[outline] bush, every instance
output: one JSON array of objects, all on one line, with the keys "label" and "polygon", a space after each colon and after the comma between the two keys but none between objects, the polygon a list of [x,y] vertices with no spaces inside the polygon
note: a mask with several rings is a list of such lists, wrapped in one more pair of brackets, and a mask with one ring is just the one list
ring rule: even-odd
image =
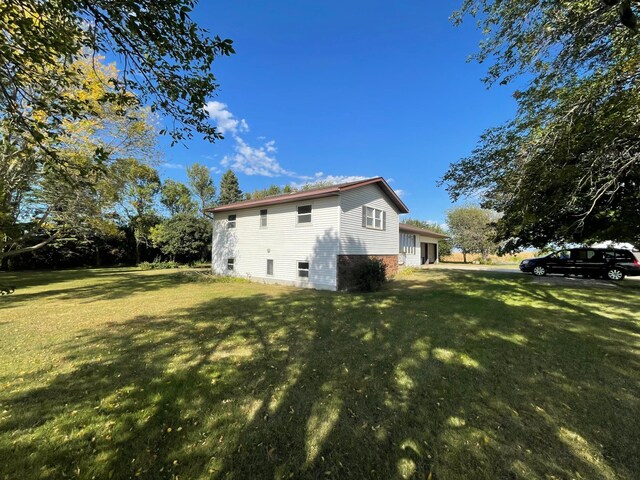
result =
[{"label": "bush", "polygon": [[386,280],[386,267],[383,261],[376,259],[372,259],[368,258],[357,261],[352,264],[348,277],[348,284],[352,289],[363,292],[370,292],[379,290]]},{"label": "bush", "polygon": [[158,257],[152,262],[142,262],[137,266],[142,270],[168,269],[178,268],[181,266],[177,262],[173,261],[161,261]]},{"label": "bush", "polygon": [[224,276],[202,271],[192,270],[177,272],[178,277],[181,281],[195,283],[246,283],[249,281],[240,277]]}]

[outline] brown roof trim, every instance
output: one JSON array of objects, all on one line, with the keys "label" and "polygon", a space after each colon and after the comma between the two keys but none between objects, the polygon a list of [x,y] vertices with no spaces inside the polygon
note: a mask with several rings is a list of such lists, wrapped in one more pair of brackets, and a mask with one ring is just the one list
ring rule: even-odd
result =
[{"label": "brown roof trim", "polygon": [[411,225],[400,223],[399,226],[399,230],[402,231],[428,236],[439,239],[449,238],[450,236],[434,232]]},{"label": "brown roof trim", "polygon": [[373,178],[309,190],[287,194],[278,195],[261,199],[243,201],[217,207],[205,209],[204,211],[213,213],[251,208],[313,199],[339,195],[341,191],[349,190],[371,184],[377,184],[396,206],[401,213],[408,213],[409,211],[407,207],[388,184],[381,176]]}]

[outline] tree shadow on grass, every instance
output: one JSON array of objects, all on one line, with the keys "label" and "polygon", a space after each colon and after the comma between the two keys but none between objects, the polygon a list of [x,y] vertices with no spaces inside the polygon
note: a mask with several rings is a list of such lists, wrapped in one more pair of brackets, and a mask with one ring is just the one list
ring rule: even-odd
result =
[{"label": "tree shadow on grass", "polygon": [[[478,275],[464,278],[447,272],[434,277],[427,273],[418,280],[400,280],[381,293],[361,295],[274,289],[274,294],[215,299],[159,317],[139,316],[98,331],[87,331],[80,337],[60,346],[73,369],[45,378],[0,378],[4,416],[0,417],[0,474],[24,478],[59,478],[63,475],[102,478],[252,478],[426,478],[431,472],[432,478],[638,478],[640,466],[639,374],[637,319],[624,319],[624,312],[595,312],[579,304],[579,293]],[[638,298],[627,297],[628,307],[638,306]]]},{"label": "tree shadow on grass", "polygon": [[[40,278],[38,285],[51,283],[56,285],[63,284],[62,288],[40,290],[33,292],[23,291],[35,279],[32,275],[19,286],[13,295],[4,297],[0,301],[0,308],[10,308],[20,304],[36,301],[42,301],[51,299],[62,300],[72,300],[78,302],[89,302],[124,298],[137,294],[171,287],[188,280],[180,276],[180,270],[163,270],[143,272],[136,269],[129,268],[125,269],[104,269],[100,271],[90,270],[73,270],[68,277],[60,277],[59,272],[43,272],[44,278]],[[66,278],[60,282],[58,278]],[[84,271],[88,276],[81,275]]]}]

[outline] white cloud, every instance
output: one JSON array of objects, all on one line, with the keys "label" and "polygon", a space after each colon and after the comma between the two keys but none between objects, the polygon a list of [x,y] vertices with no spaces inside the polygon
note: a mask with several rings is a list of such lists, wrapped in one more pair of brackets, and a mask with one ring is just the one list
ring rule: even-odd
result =
[{"label": "white cloud", "polygon": [[222,170],[218,167],[216,166],[212,166],[214,167],[209,167],[209,169],[212,173],[217,174],[223,173],[222,172]]},{"label": "white cloud", "polygon": [[184,165],[176,163],[172,163],[166,162],[161,164],[163,165],[162,166],[169,169],[184,169]]},{"label": "white cloud", "polygon": [[329,175],[325,175],[321,172],[317,172],[314,176],[297,176],[303,182],[291,182],[290,185],[294,188],[300,188],[307,184],[316,184],[314,183],[330,184],[334,185],[352,182],[366,179],[369,177],[359,176],[351,176]]},{"label": "white cloud", "polygon": [[404,190],[400,189],[395,189],[394,191],[399,197],[403,197],[407,194],[406,193]]},{"label": "white cloud", "polygon": [[244,119],[237,119],[228,109],[226,104],[216,101],[210,101],[204,107],[211,119],[216,122],[218,130],[223,134],[227,132],[234,134],[241,132],[245,132],[249,130],[249,127],[247,123]]},{"label": "white cloud", "polygon": [[234,149],[235,153],[229,156],[225,156],[221,162],[221,165],[249,175],[258,175],[268,177],[289,176],[295,178],[296,174],[283,168],[279,163],[274,155],[277,150],[275,146],[275,141],[269,141],[258,147],[253,147],[248,144],[238,136],[234,137],[236,143]]},{"label": "white cloud", "polygon": [[[245,120],[236,118],[228,108],[226,104],[216,101],[211,101],[204,107],[211,119],[215,121],[220,133],[230,133],[234,142],[234,153],[226,156],[220,161],[220,165],[225,168],[231,168],[236,171],[248,175],[257,175],[267,177],[278,177],[283,176],[293,178],[299,182],[291,182],[292,187],[298,188],[307,183],[326,183],[337,184],[360,180],[367,178],[362,176],[327,175],[321,171],[316,172],[312,175],[303,175],[286,169],[279,162],[276,156],[277,150],[275,141],[262,136],[257,138],[262,144],[254,147],[245,139],[243,133],[249,131],[249,126]],[[220,173],[220,169],[211,166],[211,172]],[[204,157],[213,161],[213,157],[207,155]]]}]

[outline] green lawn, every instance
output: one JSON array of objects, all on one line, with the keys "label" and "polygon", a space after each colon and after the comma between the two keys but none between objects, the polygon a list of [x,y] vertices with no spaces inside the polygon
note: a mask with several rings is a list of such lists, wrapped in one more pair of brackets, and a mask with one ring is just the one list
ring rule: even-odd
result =
[{"label": "green lawn", "polygon": [[18,286],[15,294],[0,298],[0,479],[114,478],[247,479],[271,478],[564,479],[640,479],[640,282],[628,281],[601,288],[580,280],[571,285],[552,285],[521,274],[432,270],[403,275],[380,293],[362,295],[340,294],[245,283],[192,283],[177,271],[99,270],[1,274],[0,283]]}]

